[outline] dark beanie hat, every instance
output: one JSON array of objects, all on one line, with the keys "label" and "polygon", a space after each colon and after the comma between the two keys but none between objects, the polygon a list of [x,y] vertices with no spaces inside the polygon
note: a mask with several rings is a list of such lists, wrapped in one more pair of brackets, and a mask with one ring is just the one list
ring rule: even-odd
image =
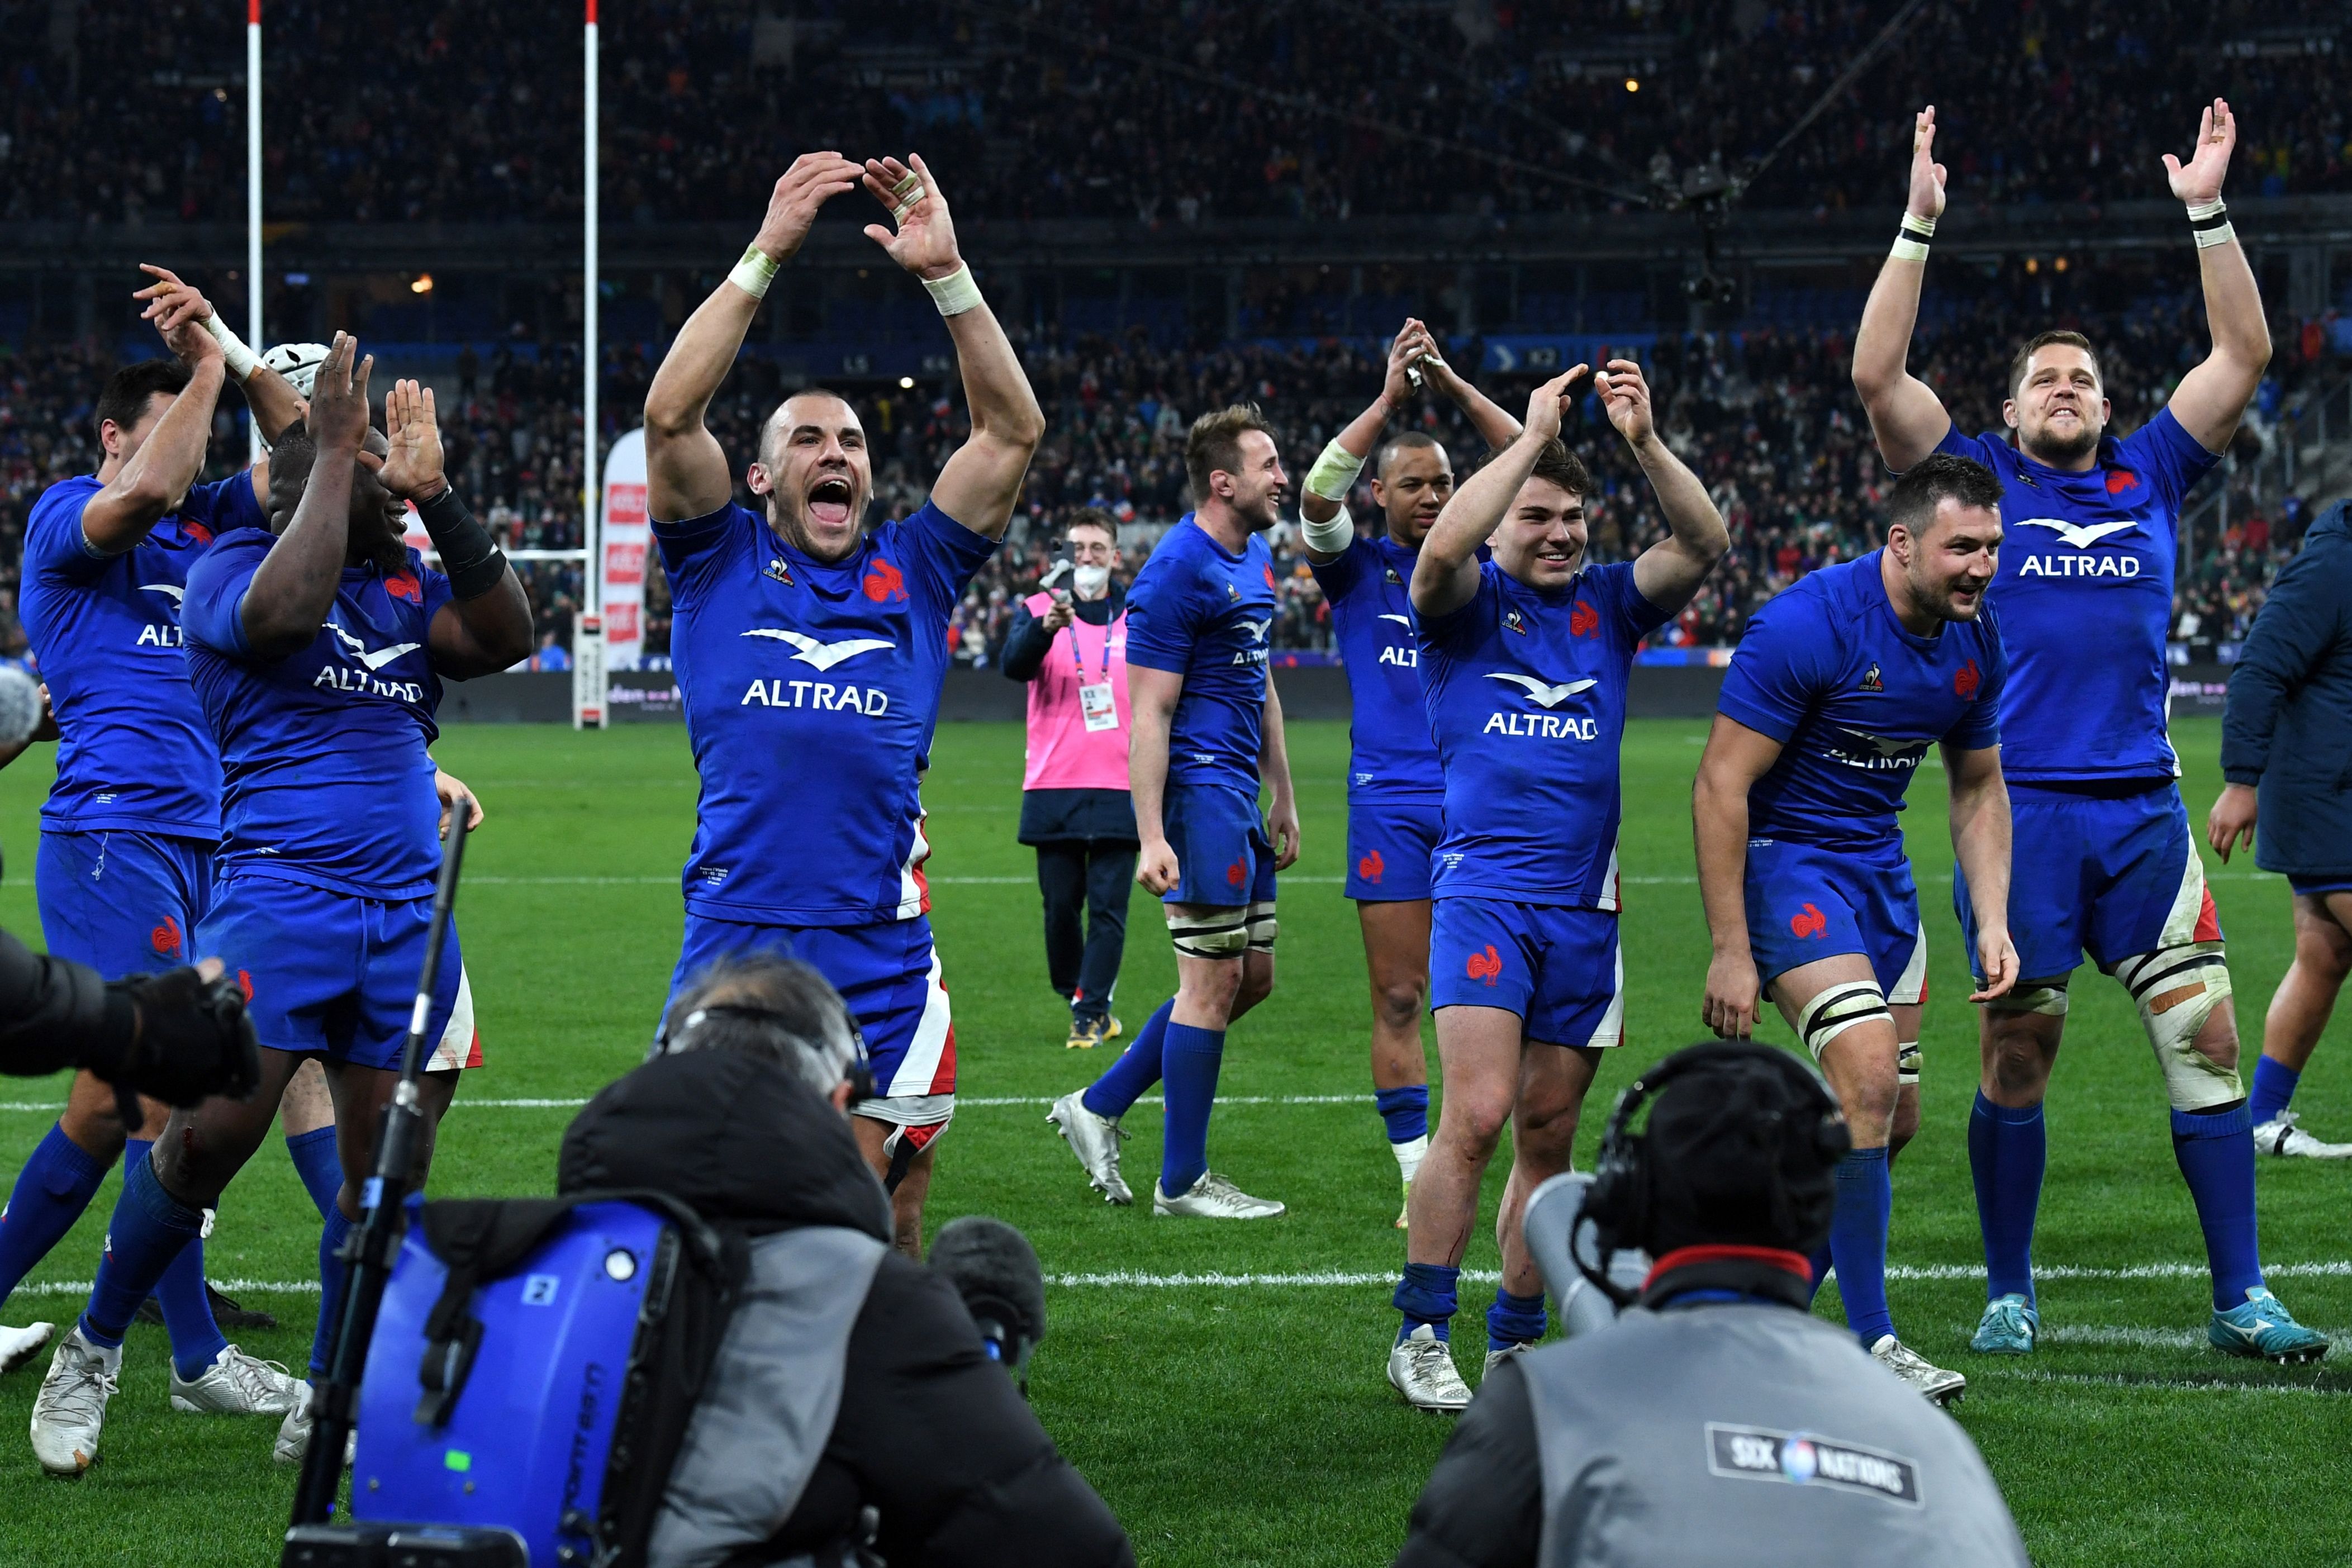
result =
[{"label": "dark beanie hat", "polygon": [[1693,1245],[1743,1245],[1811,1253],[1827,1241],[1835,1197],[1834,1168],[1847,1143],[1842,1121],[1825,1121],[1818,1090],[1803,1081],[1809,1070],[1793,1057],[1783,1064],[1727,1050],[1722,1058],[1698,1062],[1662,1089],[1649,1110],[1644,1149],[1650,1191],[1647,1235],[1638,1239],[1654,1258]]}]

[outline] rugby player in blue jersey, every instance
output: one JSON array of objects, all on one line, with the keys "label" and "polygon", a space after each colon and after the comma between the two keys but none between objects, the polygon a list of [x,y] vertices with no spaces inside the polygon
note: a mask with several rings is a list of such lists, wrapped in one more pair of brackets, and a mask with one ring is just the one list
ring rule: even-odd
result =
[{"label": "rugby player in blue jersey", "polygon": [[1507,1122],[1513,1131],[1513,1163],[1496,1225],[1504,1273],[1487,1317],[1486,1368],[1541,1339],[1547,1322],[1541,1279],[1519,1227],[1526,1199],[1538,1184],[1567,1168],[1579,1114],[1602,1051],[1622,1041],[1623,968],[1618,942],[1620,756],[1629,674],[1639,642],[1683,609],[1729,545],[1726,528],[1703,485],[1655,433],[1649,391],[1637,365],[1620,358],[1593,378],[1593,389],[1653,487],[1669,534],[1628,563],[1589,564],[1587,501],[1596,486],[1559,439],[1569,387],[1587,373],[1583,365],[1535,389],[1523,432],[1455,492],[1422,544],[1410,585],[1427,718],[1443,765],[1445,798],[1433,889],[1432,997],[1444,1089],[1438,1131],[1409,1194],[1407,1261],[1392,1300],[1403,1318],[1388,1359],[1388,1379],[1416,1407],[1458,1412],[1471,1397],[1449,1352],[1460,1265],[1475,1217],[1481,1180]]},{"label": "rugby player in blue jersey", "polygon": [[1697,865],[1713,949],[1702,1017],[1723,1038],[1748,1037],[1765,989],[1838,1092],[1854,1145],[1837,1168],[1837,1200],[1827,1256],[1815,1257],[1815,1286],[1833,1261],[1851,1328],[1874,1357],[1939,1404],[1960,1394],[1966,1378],[1928,1363],[1899,1342],[1886,1304],[1884,1279],[1891,1197],[1887,1158],[1899,1094],[1899,1043],[1917,1039],[1927,943],[1897,817],[1909,783],[1930,748],[1940,746],[1949,782],[1951,838],[1971,889],[1977,965],[1988,980],[1974,1000],[1998,999],[2017,977],[2005,917],[2009,861],[2008,805],[2001,781],[1999,701],[2005,673],[1999,631],[1980,611],[2000,544],[2000,484],[1981,464],[1940,456],[1918,465],[1894,488],[1884,548],[1805,576],[1755,614],[1731,664],[1693,790]]},{"label": "rugby player in blue jersey", "polygon": [[[922,160],[858,163],[825,151],[802,155],[775,184],[764,222],[736,268],[680,329],[651,385],[645,412],[652,530],[674,593],[672,649],[700,785],[696,834],[683,875],[687,926],[671,995],[717,957],[756,948],[797,957],[817,967],[853,1007],[868,1047],[877,1094],[856,1106],[852,1122],[866,1156],[892,1190],[898,1247],[919,1257],[922,1205],[940,1135],[954,1111],[955,1044],[920,866],[928,854],[920,795],[947,660],[947,620],[971,577],[997,547],[1044,422],[1013,349],[962,261],[946,202]],[[766,420],[745,479],[759,510],[737,504],[728,459],[704,419],[779,267],[801,247],[821,205],[862,183],[893,215],[896,231],[874,224],[864,231],[929,290],[956,346],[971,434],[943,467],[927,503],[901,521],[870,520],[874,472],[866,434],[847,400],[817,389],[791,395]]]},{"label": "rugby player in blue jersey", "polygon": [[[1905,369],[1934,221],[1945,204],[1945,169],[1934,162],[1934,110],[1916,116],[1909,196],[1898,239],[1872,291],[1856,339],[1853,374],[1885,460],[1898,472],[1941,450],[1988,465],[2006,486],[2001,510],[2009,542],[1990,590],[2011,667],[2003,727],[2017,868],[2011,901],[2021,978],[1980,1016],[1981,1075],[1969,1139],[1986,1258],[1989,1301],[1971,1347],[1989,1353],[2030,1354],[2040,1328],[2030,1254],[2047,1150],[2042,1105],[2067,1014],[2068,982],[2085,954],[2131,993],[2167,1085],[2174,1152],[2199,1215],[2212,1276],[2209,1342],[2230,1354],[2302,1362],[2325,1354],[2326,1337],[2297,1323],[2266,1288],[2258,1255],[2252,1131],[2221,928],[2177,784],[2180,765],[2167,735],[2167,637],[2173,598],[2179,503],[2227,447],[2267,363],[2271,345],[2256,282],[2220,198],[2236,130],[2228,103],[2218,99],[2204,112],[2189,161],[2164,156],[2173,194],[2186,204],[2201,275],[2213,350],[2182,375],[2165,407],[2128,437],[2113,437],[2096,351],[2076,332],[2045,331],[2028,341],[2011,364],[2002,433],[1960,434],[1933,390]],[[1964,881],[1954,893],[1964,925],[1972,910]]]},{"label": "rugby player in blue jersey", "polygon": [[[1381,395],[1329,442],[1307,476],[1300,501],[1307,558],[1329,604],[1336,643],[1348,673],[1351,697],[1346,894],[1358,907],[1372,998],[1371,1071],[1376,1099],[1406,1193],[1427,1149],[1428,1074],[1420,1026],[1429,989],[1430,872],[1442,826],[1444,784],[1422,697],[1408,588],[1420,546],[1454,489],[1454,472],[1444,446],[1420,430],[1387,431],[1413,401],[1412,369],[1456,402],[1491,449],[1499,450],[1518,436],[1519,422],[1453,372],[1423,322],[1412,319],[1392,342]],[[1347,501],[1357,475],[1378,448],[1370,498],[1383,514],[1384,531],[1359,539]]]},{"label": "rugby player in blue jersey", "polygon": [[[403,382],[386,400],[387,439],[369,440],[366,363],[354,371],[352,341],[340,333],[315,384],[307,421],[282,433],[272,448],[269,524],[222,533],[188,571],[183,611],[189,676],[221,760],[223,830],[211,901],[189,940],[236,976],[264,1048],[261,1089],[248,1100],[213,1100],[173,1114],[150,1161],[131,1162],[109,1226],[109,1248],[79,1323],[66,1338],[36,1401],[30,1429],[37,1456],[52,1473],[76,1473],[94,1459],[122,1336],[136,1309],[268,1132],[283,1089],[305,1057],[322,1059],[332,1092],[343,1181],[320,1237],[322,1293],[310,1370],[320,1373],[343,1275],[336,1256],[374,1165],[377,1122],[397,1083],[441,856],[432,742],[443,681],[500,671],[530,655],[530,603],[505,558],[446,484],[431,394]],[[455,931],[426,1029],[435,1047],[423,1084],[427,1141],[477,1047]],[[275,1447],[280,1463],[299,1461],[311,1426],[306,1399],[288,1409]],[[413,500],[448,571],[430,571],[403,540],[406,503]]]},{"label": "rugby player in blue jersey", "polygon": [[[113,976],[167,970],[194,961],[189,942],[209,899],[219,825],[219,764],[181,653],[180,602],[190,565],[219,532],[262,522],[257,473],[199,483],[217,398],[227,380],[239,380],[261,431],[273,435],[300,411],[294,392],[222,328],[204,295],[166,268],[143,267],[152,280],[135,295],[176,358],[129,364],[111,375],[92,410],[103,459],[98,472],[54,484],[35,503],[26,531],[21,612],[52,703],[58,733],[58,776],[44,806],[35,881],[48,950]],[[125,1127],[111,1086],[79,1073],[60,1119],[27,1157],[0,1212],[0,1300],[67,1235],[121,1152],[143,1160],[170,1108],[149,1100],[144,1125]],[[299,1383],[227,1342],[216,1316],[262,1324],[206,1289],[201,1240],[190,1244],[156,1285],[157,1304],[172,1342],[172,1405],[178,1410],[282,1414],[299,1395]],[[49,1336],[49,1324],[0,1330],[0,1371],[30,1356]],[[299,1157],[319,1139],[291,1122],[288,1136]]]},{"label": "rugby player in blue jersey", "polygon": [[[1165,1079],[1165,1132],[1155,1215],[1247,1220],[1282,1215],[1284,1204],[1249,1194],[1207,1165],[1206,1137],[1228,1027],[1273,990],[1276,874],[1298,858],[1298,823],[1277,691],[1268,671],[1268,635],[1280,605],[1265,533],[1275,526],[1287,484],[1275,438],[1254,406],[1237,405],[1201,416],[1189,430],[1185,458],[1195,508],[1161,539],[1129,589],[1128,658],[1131,704],[1130,787],[1140,845],[1137,881],[1160,898],[1177,958],[1179,989],[1095,1084],[1060,1098],[1048,1113],[1097,1190],[1113,1205],[1133,1201],[1118,1168],[1119,1118],[1152,1083]],[[1260,784],[1271,797],[1261,816]]]}]

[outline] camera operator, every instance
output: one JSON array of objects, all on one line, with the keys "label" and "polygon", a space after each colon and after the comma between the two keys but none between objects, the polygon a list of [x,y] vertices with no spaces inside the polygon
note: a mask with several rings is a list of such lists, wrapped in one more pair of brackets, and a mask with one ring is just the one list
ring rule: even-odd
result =
[{"label": "camera operator", "polygon": [[1120,563],[1114,519],[1099,508],[1085,508],[1070,519],[1065,535],[1069,591],[1057,589],[1059,564],[1020,605],[1003,647],[1002,671],[1028,688],[1024,795],[1017,841],[1036,850],[1050,983],[1071,1005],[1070,1048],[1090,1048],[1121,1032],[1109,1009],[1122,958],[1126,915],[1139,847],[1129,784],[1129,746],[1131,731],[1126,666],[1127,604],[1115,573]]},{"label": "camera operator", "polygon": [[255,1034],[237,987],[221,979],[219,961],[107,983],[86,965],[34,952],[14,936],[0,931],[0,1071],[12,1076],[41,1076],[70,1067],[86,1068],[123,1090],[133,1090],[176,1106],[190,1106],[211,1095],[247,1095],[257,1082],[259,1067]]},{"label": "camera operator", "polygon": [[806,963],[758,952],[719,960],[691,983],[672,1008],[662,1054],[600,1093],[565,1133],[558,1174],[562,1192],[655,1189],[689,1205],[711,1224],[750,1237],[750,1269],[674,1465],[647,1550],[650,1568],[778,1562],[871,1538],[871,1548],[892,1568],[1016,1563],[1051,1568],[1133,1563],[1125,1534],[1104,1503],[1059,1455],[1012,1377],[1037,1325],[1008,1332],[997,1320],[1024,1315],[1017,1302],[992,1308],[992,1350],[950,1278],[892,1250],[890,1205],[849,1130],[847,1109],[870,1089],[855,1026],[839,995]]},{"label": "camera operator", "polygon": [[[1506,1361],[1492,1372],[1460,1422],[1415,1506],[1398,1568],[1501,1568],[1505,1565],[1891,1563],[1916,1565],[2026,1563],[2024,1548],[1995,1483],[1965,1431],[1833,1326],[1809,1316],[1809,1253],[1825,1240],[1834,1201],[1834,1168],[1849,1140],[1835,1100],[1818,1077],[1790,1054],[1759,1044],[1696,1045],[1651,1068],[1619,1102],[1576,1225],[1581,1253],[1601,1258],[1636,1246],[1657,1259],[1632,1306],[1614,1324]],[[1631,1126],[1645,1100],[1650,1112],[1644,1131]]]}]

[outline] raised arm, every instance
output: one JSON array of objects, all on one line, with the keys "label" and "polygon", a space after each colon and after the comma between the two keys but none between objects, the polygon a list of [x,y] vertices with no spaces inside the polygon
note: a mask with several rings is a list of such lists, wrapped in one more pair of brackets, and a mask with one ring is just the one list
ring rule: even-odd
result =
[{"label": "raised arm", "polygon": [[[156,280],[134,293],[133,299],[146,301],[142,319],[154,321],[162,331],[193,321],[221,348],[227,377],[241,384],[257,429],[266,442],[272,442],[303,413],[302,398],[281,374],[268,366],[227,327],[209,300],[169,268],[142,263],[140,269]],[[256,472],[256,494],[266,505],[267,489],[264,475]]]},{"label": "raised arm", "polygon": [[1568,386],[1589,372],[1590,366],[1580,364],[1531,392],[1527,420],[1519,435],[1454,492],[1428,533],[1418,557],[1410,589],[1413,608],[1422,616],[1444,616],[1458,609],[1476,594],[1479,572],[1475,550],[1492,534],[1533,469],[1545,445],[1559,437]]},{"label": "raised arm", "polygon": [[384,403],[388,453],[381,460],[362,450],[357,461],[371,468],[392,494],[415,505],[451,584],[452,600],[436,611],[428,629],[429,652],[436,673],[461,680],[510,668],[530,655],[534,625],[528,595],[501,551],[446,481],[434,393],[411,379],[393,385]]},{"label": "raised arm", "polygon": [[1519,436],[1521,422],[1455,372],[1436,350],[1433,340],[1430,351],[1420,365],[1426,378],[1461,408],[1491,452],[1502,450]]},{"label": "raised arm", "polygon": [[1855,341],[1852,378],[1868,416],[1881,455],[1891,468],[1904,471],[1934,450],[1951,427],[1950,417],[1933,391],[1906,369],[1907,349],[1915,329],[1926,260],[1926,246],[1916,228],[1923,224],[1929,234],[1945,205],[1946,170],[1932,159],[1936,112],[1931,105],[1916,116],[1904,233],[1873,285]]},{"label": "raised arm", "polygon": [[1728,549],[1728,531],[1702,482],[1655,433],[1651,395],[1637,363],[1614,359],[1594,381],[1611,422],[1626,440],[1656,494],[1669,528],[1669,537],[1642,552],[1634,563],[1635,586],[1651,605],[1668,615],[1678,614]]},{"label": "raised arm", "polygon": [[2210,355],[2184,375],[2167,405],[2186,432],[2209,452],[2224,452],[2259,384],[2273,351],[2258,287],[2243,251],[2223,213],[2221,193],[2235,139],[2235,120],[2225,100],[2218,99],[2202,114],[2197,144],[2187,165],[2168,153],[2163,156],[2172,193],[2187,204],[2199,247],[2199,262],[2212,346]]},{"label": "raised arm", "polygon": [[959,250],[949,209],[934,175],[919,156],[910,154],[908,164],[894,158],[867,162],[863,183],[891,215],[896,229],[870,224],[865,231],[897,263],[923,281],[945,320],[957,353],[971,429],[966,443],[949,458],[933,488],[932,501],[948,516],[984,538],[1002,538],[1030,461],[1044,434],[1044,416],[1006,333],[982,297]]},{"label": "raised arm", "polygon": [[368,380],[373,357],[363,358],[354,371],[355,341],[339,331],[316,376],[308,423],[317,452],[294,516],[254,573],[238,609],[247,648],[256,658],[278,659],[299,651],[316,637],[333,602],[346,559],[352,489],[358,454],[369,426]]},{"label": "raised arm", "polygon": [[1177,858],[1166,837],[1163,812],[1172,713],[1182,689],[1183,675],[1129,663],[1129,671],[1131,730],[1129,765],[1131,800],[1140,844],[1136,879],[1149,892],[1160,896],[1177,885],[1181,872]]},{"label": "raised arm", "polygon": [[1288,869],[1299,857],[1299,821],[1286,747],[1283,713],[1276,684],[1269,669],[1263,710],[1260,762],[1261,779],[1271,794],[1267,819],[1268,835],[1276,850],[1276,870]]},{"label": "raised arm", "polygon": [[1310,468],[1300,494],[1301,517],[1309,529],[1305,548],[1311,562],[1328,563],[1345,552],[1353,536],[1352,520],[1346,517],[1343,504],[1363,466],[1374,454],[1391,419],[1412,395],[1407,368],[1436,351],[1423,323],[1410,318],[1391,343],[1381,394],[1334,437]]},{"label": "raised arm", "polygon": [[732,272],[689,317],[668,349],[647,393],[645,418],[649,505],[655,520],[675,522],[715,511],[730,500],[734,489],[724,452],[703,421],[710,400],[730,370],[776,269],[799,250],[823,203],[855,187],[861,166],[835,151],[803,153],[776,183],[761,226]]},{"label": "raised arm", "polygon": [[180,502],[203,469],[214,410],[226,375],[222,350],[198,323],[190,306],[156,320],[166,346],[191,367],[191,382],[173,400],[138,448],[84,508],[80,524],[88,547],[104,555],[119,555],[136,548],[151,529]]},{"label": "raised arm", "polygon": [[1783,748],[1780,742],[1718,712],[1714,720],[1694,782],[1693,808],[1697,875],[1712,948],[1701,1021],[1721,1038],[1751,1037],[1758,1018],[1761,988],[1753,958],[1746,913],[1744,877],[1751,786],[1772,767]]},{"label": "raised arm", "polygon": [[1979,1003],[2008,994],[2019,978],[2019,960],[2007,927],[2007,901],[2011,873],[2011,822],[1998,745],[1969,750],[1948,744],[1942,749],[1949,784],[1949,816],[1952,843],[1971,899],[1978,931],[1978,964],[1987,980],[1969,1000]]}]

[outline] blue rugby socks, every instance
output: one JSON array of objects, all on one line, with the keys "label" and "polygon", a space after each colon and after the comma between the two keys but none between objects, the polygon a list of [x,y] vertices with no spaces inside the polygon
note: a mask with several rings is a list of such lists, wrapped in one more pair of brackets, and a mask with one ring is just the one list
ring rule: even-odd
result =
[{"label": "blue rugby socks", "polygon": [[2252,1126],[2260,1127],[2274,1121],[2288,1109],[2299,1081],[2300,1072],[2267,1057],[2258,1058],[2252,1075],[2249,1105]]},{"label": "blue rugby socks", "polygon": [[1123,1116],[1135,1101],[1161,1079],[1164,1037],[1172,1014],[1173,997],[1160,1005],[1120,1056],[1082,1096],[1082,1104],[1094,1114],[1115,1120]]},{"label": "blue rugby socks", "polygon": [[[156,1283],[153,1294],[162,1312],[169,1337],[174,1368],[183,1380],[193,1381],[212,1365],[227,1343],[212,1313],[205,1279],[202,1235],[183,1246]],[[153,1141],[133,1137],[127,1141],[124,1158],[126,1171],[148,1165]]]},{"label": "blue rugby socks", "polygon": [[1403,1316],[1397,1342],[1405,1341],[1418,1327],[1430,1326],[1438,1341],[1450,1341],[1450,1322],[1457,1309],[1458,1267],[1407,1263],[1391,1301]]},{"label": "blue rugby socks", "polygon": [[1505,1351],[1520,1344],[1532,1344],[1541,1340],[1547,1326],[1545,1299],[1541,1291],[1527,1296],[1514,1295],[1499,1285],[1486,1318],[1489,1351]]},{"label": "blue rugby socks", "polygon": [[286,1139],[287,1152],[310,1198],[322,1217],[335,1205],[343,1177],[338,1152],[335,1126],[331,1123]]},{"label": "blue rugby socks", "polygon": [[1866,1350],[1881,1337],[1895,1332],[1885,1295],[1885,1271],[1891,1211],[1891,1185],[1885,1147],[1853,1150],[1842,1159],[1836,1170],[1836,1194],[1830,1243],[1849,1326]]},{"label": "blue rugby socks", "polygon": [[2248,1289],[2264,1285],[2258,1257],[2252,1118],[2248,1105],[2242,1102],[2231,1109],[2209,1113],[2170,1112],[2175,1158],[2192,1196],[2210,1258],[2215,1310],[2223,1311],[2244,1304]]},{"label": "blue rugby socks", "polygon": [[1165,1131],[1160,1190],[1171,1198],[1191,1190],[1206,1170],[1205,1140],[1221,1066],[1224,1032],[1172,1024],[1166,1025],[1161,1063],[1165,1084]]},{"label": "blue rugby socks", "polygon": [[1404,1143],[1427,1135],[1428,1087],[1424,1084],[1381,1089],[1375,1093],[1376,1107],[1385,1125],[1388,1140],[1392,1143]]},{"label": "blue rugby socks", "polygon": [[341,1260],[336,1256],[354,1223],[331,1204],[324,1217],[318,1255],[321,1281],[320,1301],[309,1366],[310,1377],[314,1384],[326,1374],[328,1352],[340,1315],[345,1272]]},{"label": "blue rugby socks", "polygon": [[26,1160],[0,1213],[0,1301],[4,1301],[18,1283],[69,1231],[102,1183],[108,1164],[81,1149],[64,1134],[61,1125],[54,1125]]},{"label": "blue rugby socks", "polygon": [[87,1341],[102,1348],[118,1348],[141,1303],[152,1293],[173,1260],[201,1234],[202,1211],[175,1201],[154,1176],[151,1162],[143,1158],[126,1162],[121,1193],[109,1223],[108,1247],[79,1328]]},{"label": "blue rugby socks", "polygon": [[1967,1140],[1987,1267],[1988,1300],[2016,1293],[2032,1304],[2035,1300],[2031,1252],[2046,1161],[2046,1126],[2041,1104],[2023,1109],[1999,1107],[1979,1091],[1974,1101]]}]

